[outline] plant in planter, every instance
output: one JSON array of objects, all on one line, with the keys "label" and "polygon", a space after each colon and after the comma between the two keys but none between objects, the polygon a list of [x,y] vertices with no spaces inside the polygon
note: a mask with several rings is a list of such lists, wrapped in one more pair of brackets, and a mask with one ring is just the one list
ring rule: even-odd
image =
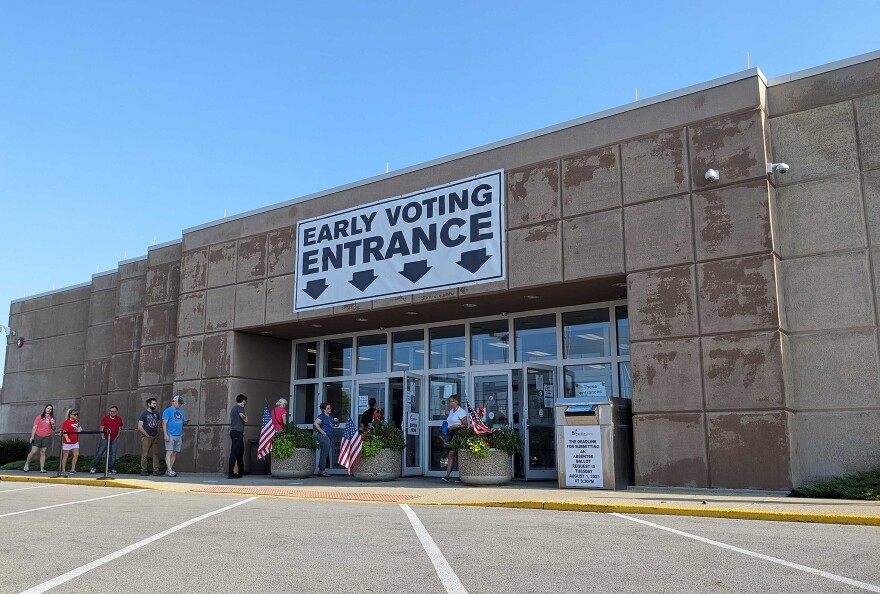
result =
[{"label": "plant in planter", "polygon": [[376,419],[362,435],[363,447],[361,454],[353,470],[353,474],[358,480],[369,481],[380,481],[395,480],[401,475],[402,465],[401,451],[405,448],[405,439],[402,430],[380,419]]},{"label": "plant in planter", "polygon": [[315,450],[319,447],[317,442],[310,430],[301,428],[292,423],[288,423],[283,430],[276,434],[272,445],[271,462],[271,474],[278,478],[304,478],[312,475],[315,467]]},{"label": "plant in planter", "polygon": [[460,478],[463,483],[472,484],[505,484],[513,478],[512,455],[522,452],[523,442],[518,431],[506,427],[498,429],[487,435],[477,435],[470,428],[460,430],[450,443],[450,447],[458,452]]}]

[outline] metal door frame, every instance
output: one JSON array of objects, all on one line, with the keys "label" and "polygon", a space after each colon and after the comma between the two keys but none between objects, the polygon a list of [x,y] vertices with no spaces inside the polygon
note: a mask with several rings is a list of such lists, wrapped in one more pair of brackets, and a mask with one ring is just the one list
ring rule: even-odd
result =
[{"label": "metal door frame", "polygon": [[[539,363],[523,363],[521,367],[522,391],[521,395],[522,407],[520,427],[520,433],[524,443],[523,452],[523,479],[528,480],[551,480],[557,478],[556,465],[554,456],[554,467],[550,469],[531,469],[529,430],[529,409],[528,386],[528,370],[533,369],[544,371],[549,371],[553,373],[553,400],[554,406],[559,396],[559,366]],[[551,407],[551,419],[554,423],[552,433],[555,449],[555,422],[553,416],[553,407]]]}]

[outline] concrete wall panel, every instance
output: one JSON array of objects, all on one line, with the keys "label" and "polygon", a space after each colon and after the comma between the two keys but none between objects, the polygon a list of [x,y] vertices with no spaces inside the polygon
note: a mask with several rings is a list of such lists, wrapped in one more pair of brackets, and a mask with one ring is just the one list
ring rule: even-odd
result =
[{"label": "concrete wall panel", "polygon": [[213,289],[208,289],[206,297],[206,318],[205,331],[210,332],[232,328],[235,309],[235,301],[236,285],[230,285],[224,287]]},{"label": "concrete wall panel", "polygon": [[785,302],[785,318],[788,331],[806,331],[841,328],[875,326],[873,300],[867,259],[865,253],[845,253],[781,261],[780,272]]},{"label": "concrete wall panel", "polygon": [[145,386],[163,384],[169,384],[174,381],[175,365],[175,344],[169,343],[160,345],[146,346],[140,351],[140,364],[138,386]]},{"label": "concrete wall panel", "polygon": [[112,352],[114,324],[109,323],[101,325],[89,327],[86,336],[86,343],[85,360],[91,360],[108,358]]},{"label": "concrete wall panel", "polygon": [[[204,380],[201,384],[201,397],[199,401],[199,425],[229,425],[229,410],[235,401],[230,389],[231,378],[220,378],[218,379]],[[260,423],[259,419],[253,422]],[[255,411],[258,406],[254,406]]]},{"label": "concrete wall panel", "polygon": [[179,290],[180,270],[180,262],[170,262],[149,269],[146,274],[146,286],[145,305],[148,306],[166,303],[175,299]]},{"label": "concrete wall panel", "polygon": [[143,311],[145,303],[145,279],[142,275],[137,277],[120,280],[118,291],[118,302],[116,310],[116,315],[118,316],[139,313]]},{"label": "concrete wall panel", "polygon": [[180,293],[186,293],[207,288],[207,269],[208,249],[202,249],[195,251],[184,253],[181,260],[180,281]]},{"label": "concrete wall panel", "polygon": [[690,205],[687,195],[628,207],[624,209],[624,221],[626,241],[626,265],[628,271],[670,266],[694,261]]},{"label": "concrete wall panel", "polygon": [[60,367],[35,371],[28,371],[6,375],[4,379],[3,396],[3,403],[54,401],[64,399],[76,399],[82,395],[84,382],[83,365],[77,365],[68,367]]},{"label": "concrete wall panel", "polygon": [[177,324],[177,304],[173,302],[146,308],[143,315],[143,321],[142,340],[141,344],[146,345],[163,343],[172,341],[176,338]]},{"label": "concrete wall panel", "polygon": [[684,130],[667,131],[647,137],[626,142],[621,145],[623,188],[623,204],[631,204],[641,201],[675,194],[686,193],[689,189],[688,177],[689,173],[686,155]]},{"label": "concrete wall panel", "polygon": [[871,245],[876,246],[880,246],[880,170],[876,170],[868,172],[863,175],[863,187],[868,223],[869,240]]},{"label": "concrete wall panel", "polygon": [[633,396],[632,404],[634,413],[679,411],[703,411],[703,395],[700,363],[699,340],[693,339],[644,342],[639,342],[631,344],[631,360]]},{"label": "concrete wall panel", "polygon": [[90,305],[89,300],[82,300],[53,306],[50,311],[52,312],[52,335],[61,335],[86,331],[88,324]]},{"label": "concrete wall panel", "polygon": [[706,396],[706,409],[711,410],[752,409],[779,409],[785,407],[785,393],[783,380],[782,351],[779,332],[765,332],[763,333],[722,335],[702,338],[704,384]]},{"label": "concrete wall panel", "polygon": [[693,194],[696,247],[696,255],[698,260],[722,258],[757,252],[769,251],[772,247],[770,218],[768,202],[768,184],[766,180]]},{"label": "concrete wall panel", "polygon": [[794,410],[830,410],[843,408],[880,407],[880,366],[876,330],[867,330],[858,332],[840,332],[824,334],[797,335],[787,337],[788,353],[790,360],[790,375],[787,379],[790,396],[789,403]]},{"label": "concrete wall panel", "polygon": [[571,157],[562,160],[562,214],[566,217],[584,214],[621,206],[621,193],[620,165],[618,157],[619,146],[613,145]]},{"label": "concrete wall panel", "polygon": [[204,336],[202,359],[202,378],[216,378],[230,376],[233,346],[232,332],[223,332]]},{"label": "concrete wall panel", "polygon": [[175,382],[186,380],[194,380],[201,377],[202,364],[203,336],[195,336],[193,337],[182,337],[178,339],[176,343],[175,366]]},{"label": "concrete wall panel", "polygon": [[565,220],[562,222],[564,275],[566,281],[624,273],[624,259],[622,217],[620,210],[612,210]]},{"label": "concrete wall panel", "polygon": [[805,110],[820,106],[838,102],[851,97],[880,90],[880,60],[873,60],[850,66],[772,86],[767,89],[767,99],[769,111],[773,115]]},{"label": "concrete wall panel", "polygon": [[120,263],[118,267],[118,272],[120,281],[144,276],[146,273],[148,265],[148,261],[146,257],[142,257],[142,258],[124,263]]},{"label": "concrete wall panel", "polygon": [[792,485],[788,433],[788,416],[782,411],[757,413],[708,413],[707,417],[711,466],[711,486],[721,488],[790,489]]},{"label": "concrete wall panel", "polygon": [[239,284],[236,286],[235,303],[234,324],[236,328],[262,325],[265,321],[266,303],[266,280]]},{"label": "concrete wall panel", "polygon": [[792,167],[788,174],[776,177],[776,185],[785,185],[835,174],[858,171],[858,166],[853,111],[851,102],[842,102],[771,119],[771,126],[774,162],[786,162]]},{"label": "concrete wall panel", "polygon": [[[223,427],[210,427],[202,426],[190,432],[191,436],[195,438],[194,446],[197,450],[195,465],[195,470],[199,472],[208,472],[213,473],[225,471],[227,465],[229,452],[231,445],[227,429]],[[181,466],[180,471],[186,470]]]},{"label": "concrete wall panel", "polygon": [[137,388],[139,359],[139,352],[130,352],[128,353],[113,354],[110,361],[108,390],[111,392],[132,390]]},{"label": "concrete wall panel", "polygon": [[880,453],[880,441],[877,429],[880,425],[880,411],[876,410],[866,411],[849,411],[794,414],[792,420],[792,436],[795,450],[798,454],[798,467],[800,483],[807,483],[825,480],[835,477],[876,468]]},{"label": "concrete wall panel", "polygon": [[205,331],[206,305],[205,307],[206,294],[205,290],[197,292],[181,295],[179,303],[177,326],[177,336],[185,336],[201,334]]},{"label": "concrete wall panel", "polygon": [[510,231],[508,233],[508,263],[509,285],[511,289],[558,282],[562,281],[561,244],[560,225],[558,221],[548,224]]},{"label": "concrete wall panel", "polygon": [[262,234],[255,236],[246,238],[239,241],[238,243],[236,271],[236,281],[240,283],[265,278],[267,271],[267,234]]},{"label": "concrete wall panel", "polygon": [[293,226],[268,233],[267,272],[268,276],[275,276],[289,274],[293,273],[296,267],[296,252],[295,229]]},{"label": "concrete wall panel", "polygon": [[764,176],[766,163],[763,116],[760,109],[722,117],[690,127],[689,132],[691,168],[694,189],[706,189],[714,183],[705,180],[705,173],[710,168],[718,170],[720,174],[720,183],[731,183]]},{"label": "concrete wall panel", "polygon": [[682,266],[654,271],[628,274],[628,290],[631,339],[635,341],[683,336],[692,336],[698,334],[697,325],[694,270],[694,266]]},{"label": "concrete wall panel", "polygon": [[633,417],[635,481],[637,485],[654,486],[684,486],[704,488],[709,486],[708,469],[706,455],[705,420],[703,414],[662,414],[660,415],[637,415]]},{"label": "concrete wall panel", "polygon": [[235,241],[211,246],[208,251],[208,263],[207,284],[208,288],[212,288],[230,284],[235,282],[235,277],[237,245]]},{"label": "concrete wall panel", "polygon": [[776,200],[780,242],[777,251],[783,258],[815,254],[853,248],[864,248],[867,244],[859,176],[854,174],[783,187],[776,190]]},{"label": "concrete wall panel", "polygon": [[90,302],[89,326],[93,326],[113,321],[116,315],[117,299],[116,289],[111,290],[93,292]]},{"label": "concrete wall panel", "polygon": [[113,338],[112,349],[114,353],[117,353],[137,350],[141,346],[142,314],[133,314],[116,318],[113,327]]},{"label": "concrete wall panel", "polygon": [[109,376],[109,358],[104,359],[87,361],[84,366],[84,384],[83,395],[97,395],[106,394],[108,390]]},{"label": "concrete wall panel", "polygon": [[266,310],[265,323],[272,323],[296,320],[298,315],[293,312],[293,297],[294,275],[289,275],[271,278],[267,279],[266,296]]},{"label": "concrete wall panel", "polygon": [[880,94],[872,95],[855,99],[856,119],[858,123],[862,169],[868,169],[880,167]]},{"label": "concrete wall panel", "polygon": [[774,266],[772,257],[768,255],[701,263],[696,267],[700,285],[700,314],[702,331],[708,333],[757,329],[779,326]]},{"label": "concrete wall panel", "polygon": [[557,219],[561,216],[560,200],[559,165],[558,160],[509,172],[507,178],[507,228],[512,229]]},{"label": "concrete wall panel", "polygon": [[111,271],[92,275],[92,293],[111,289],[115,289],[118,285],[119,277],[117,271]]}]

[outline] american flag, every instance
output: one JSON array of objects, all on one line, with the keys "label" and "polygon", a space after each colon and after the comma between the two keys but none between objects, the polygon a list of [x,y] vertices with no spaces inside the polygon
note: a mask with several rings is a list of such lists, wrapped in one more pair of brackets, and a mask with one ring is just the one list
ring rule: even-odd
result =
[{"label": "american flag", "polygon": [[257,457],[261,459],[268,455],[271,452],[275,434],[274,426],[269,409],[268,404],[265,404],[262,420],[262,427],[259,439]]},{"label": "american flag", "polygon": [[349,475],[361,455],[362,449],[362,438],[356,429],[353,420],[351,416],[348,417],[341,442],[339,456],[339,464],[347,468]]},{"label": "american flag", "polygon": [[486,425],[476,413],[469,402],[466,396],[465,398],[466,406],[473,430],[476,435],[485,435],[490,434],[494,431]]}]

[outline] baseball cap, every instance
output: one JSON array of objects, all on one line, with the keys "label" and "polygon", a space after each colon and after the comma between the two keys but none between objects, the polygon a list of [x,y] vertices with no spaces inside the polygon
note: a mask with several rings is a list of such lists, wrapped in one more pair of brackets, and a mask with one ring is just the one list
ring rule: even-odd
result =
[{"label": "baseball cap", "polygon": [[181,405],[185,404],[185,403],[181,395],[175,395],[172,400],[177,402]]}]

